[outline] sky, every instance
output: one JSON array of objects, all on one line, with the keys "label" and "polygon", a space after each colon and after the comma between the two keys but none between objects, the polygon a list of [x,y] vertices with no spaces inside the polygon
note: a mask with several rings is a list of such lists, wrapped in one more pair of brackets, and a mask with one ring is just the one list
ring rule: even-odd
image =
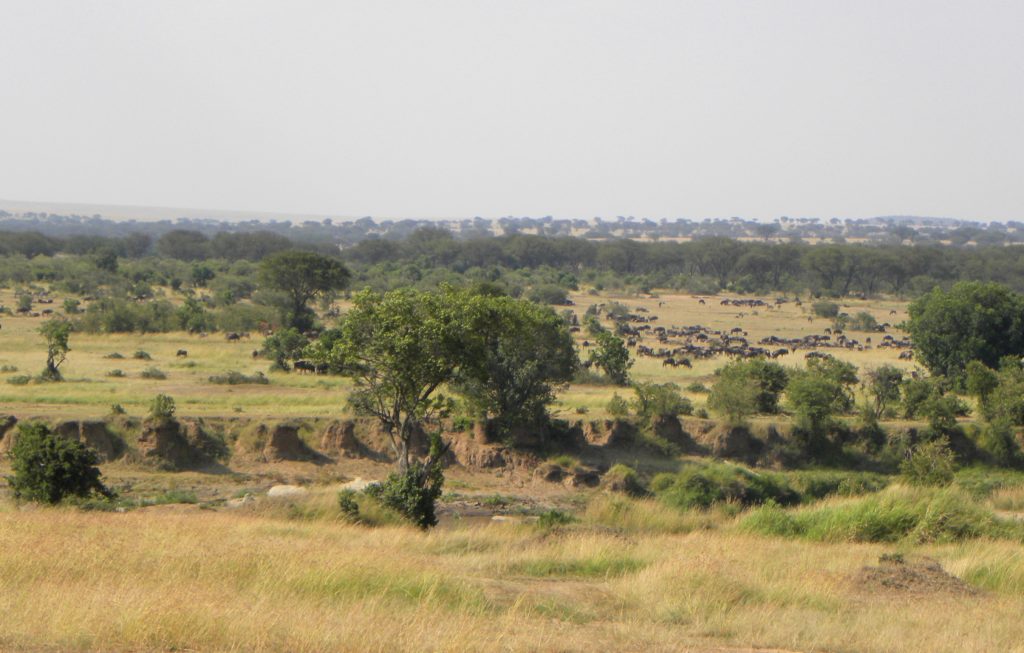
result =
[{"label": "sky", "polygon": [[380,0],[376,1],[150,0],[0,0],[0,199],[182,207],[359,217],[635,216],[652,218],[941,216],[983,220],[1024,220],[1024,2],[918,0],[674,0]]}]

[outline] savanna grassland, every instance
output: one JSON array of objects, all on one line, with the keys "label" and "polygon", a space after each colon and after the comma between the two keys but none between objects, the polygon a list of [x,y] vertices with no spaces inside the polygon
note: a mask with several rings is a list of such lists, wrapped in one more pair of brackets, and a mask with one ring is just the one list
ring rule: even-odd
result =
[{"label": "savanna grassland", "polygon": [[[1024,474],[964,469],[947,489],[906,487],[896,475],[869,483],[852,476],[837,492],[806,492],[783,507],[772,501],[756,508],[731,500],[705,508],[683,508],[667,494],[643,498],[543,481],[529,469],[448,468],[439,527],[427,533],[372,511],[356,524],[339,510],[338,493],[352,479],[380,479],[391,469],[385,462],[341,457],[304,462],[267,462],[233,455],[214,468],[168,473],[126,459],[102,465],[106,483],[122,497],[115,506],[74,505],[46,508],[0,499],[0,649],[18,651],[590,651],[1024,651],[1024,526]],[[72,334],[63,383],[0,384],[0,411],[26,419],[102,419],[114,404],[141,418],[155,394],[173,395],[180,416],[251,422],[345,417],[349,381],[339,377],[269,371],[269,360],[251,355],[262,346],[260,334],[231,343],[221,334]],[[591,304],[619,301],[658,317],[657,324],[746,330],[751,344],[771,334],[791,338],[823,333],[832,321],[811,316],[810,307],[789,302],[769,310],[723,306],[711,295],[703,305],[695,295],[625,296],[572,294],[580,318]],[[5,317],[0,332],[0,380],[40,371],[44,361],[39,318]],[[559,393],[554,416],[571,421],[605,418],[615,386],[574,383]],[[638,358],[630,373],[637,381],[711,384],[724,359],[694,360],[691,368],[665,366],[656,358]],[[633,447],[602,462],[631,464],[644,482],[706,463],[698,458]],[[844,312],[869,312],[897,338],[908,305],[896,300],[843,300]],[[899,349],[828,349],[865,371],[888,363],[912,371],[913,361],[898,360]],[[267,385],[211,384],[208,377],[230,371],[267,374]],[[304,486],[303,494],[272,499],[265,491],[280,482]],[[800,472],[777,472],[796,488],[812,485]],[[803,351],[778,358],[784,365],[803,366]],[[153,366],[166,373],[166,380],[141,378]],[[699,409],[707,394],[683,390]],[[787,415],[755,418],[784,425]],[[0,290],[0,303],[12,304],[13,294]],[[848,332],[859,340],[883,334]],[[582,349],[586,330],[574,335]],[[150,360],[132,358],[141,349]]]}]

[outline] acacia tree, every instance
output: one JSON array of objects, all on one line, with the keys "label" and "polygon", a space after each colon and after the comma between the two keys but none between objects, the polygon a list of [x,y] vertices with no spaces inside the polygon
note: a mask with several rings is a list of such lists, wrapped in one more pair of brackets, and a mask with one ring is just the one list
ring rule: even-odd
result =
[{"label": "acacia tree", "polygon": [[291,250],[277,253],[264,259],[260,265],[260,281],[265,287],[281,292],[284,298],[280,306],[284,323],[303,332],[312,328],[315,315],[308,305],[314,298],[345,288],[349,282],[350,272],[340,261],[311,252]]},{"label": "acacia tree", "polygon": [[936,376],[945,376],[960,382],[969,361],[976,360],[991,368],[995,368],[1003,356],[1024,354],[1024,298],[998,283],[959,282],[947,292],[938,287],[910,304],[909,331],[915,346],[915,355]]},{"label": "acacia tree", "polygon": [[69,338],[71,331],[71,323],[61,319],[50,319],[39,328],[39,333],[45,338],[47,345],[47,356],[46,367],[41,375],[43,379],[51,381],[59,381],[63,380],[59,367],[65,362],[67,353],[70,349],[69,344]]},{"label": "acacia tree", "polygon": [[484,417],[493,417],[499,429],[540,424],[547,417],[547,406],[553,401],[556,386],[570,381],[579,363],[572,337],[564,320],[551,309],[529,302],[506,297],[482,296],[474,300],[481,310],[477,313],[479,352],[464,351],[466,357],[460,368],[456,388],[466,399],[473,411]]},{"label": "acacia tree", "polygon": [[596,345],[591,352],[588,360],[593,365],[603,370],[612,382],[620,386],[625,386],[629,384],[629,378],[628,371],[633,362],[623,340],[605,329],[594,334]]},{"label": "acacia tree", "polygon": [[[478,351],[479,332],[473,327],[478,324],[479,304],[472,296],[448,288],[434,293],[400,289],[381,294],[366,290],[356,295],[351,309],[340,322],[337,337],[327,357],[332,367],[353,379],[355,386],[348,399],[357,412],[376,418],[387,436],[401,474],[408,474],[412,468],[411,443],[417,428],[445,410],[446,401],[437,392],[443,384],[453,380],[466,359],[467,351]],[[429,460],[420,467],[429,468],[434,461]]]}]

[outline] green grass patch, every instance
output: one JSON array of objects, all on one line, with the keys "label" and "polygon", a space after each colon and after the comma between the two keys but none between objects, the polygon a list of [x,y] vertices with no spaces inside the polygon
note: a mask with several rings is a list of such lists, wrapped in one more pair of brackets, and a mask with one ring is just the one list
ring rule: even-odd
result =
[{"label": "green grass patch", "polygon": [[852,499],[834,499],[816,505],[787,510],[776,504],[769,504],[754,510],[740,524],[741,529],[750,532],[828,542],[897,542],[920,543],[961,541],[979,537],[1005,538],[1019,541],[1024,540],[1024,525],[998,519],[991,510],[981,505],[967,493],[954,487],[945,489],[893,487],[876,494]]}]

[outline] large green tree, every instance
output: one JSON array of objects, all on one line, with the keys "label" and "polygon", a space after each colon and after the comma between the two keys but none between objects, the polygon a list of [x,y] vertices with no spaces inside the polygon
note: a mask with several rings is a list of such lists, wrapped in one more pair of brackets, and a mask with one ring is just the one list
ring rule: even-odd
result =
[{"label": "large green tree", "polygon": [[[413,457],[411,446],[418,428],[444,411],[445,403],[438,393],[443,385],[454,380],[467,360],[468,352],[480,351],[480,331],[481,297],[447,288],[437,292],[421,292],[409,289],[402,289],[380,294],[367,290],[356,294],[351,309],[342,319],[326,362],[355,382],[349,400],[357,412],[377,418],[396,457],[400,473],[405,474],[412,470]],[[433,460],[422,466],[424,481]]]},{"label": "large green tree", "polygon": [[935,375],[943,375],[957,380],[962,379],[967,363],[976,360],[991,368],[997,367],[1001,358],[1008,355],[1020,357],[1024,352],[1024,298],[998,283],[960,282],[947,291],[937,288],[910,304],[909,331],[915,346],[916,357]]},{"label": "large green tree", "polygon": [[283,296],[280,307],[285,325],[305,331],[313,327],[315,315],[308,304],[317,297],[345,288],[351,278],[348,269],[338,260],[311,252],[287,250],[265,258],[260,265],[260,281],[266,287],[280,292]]},{"label": "large green tree", "polygon": [[549,308],[526,301],[505,297],[484,296],[473,299],[479,307],[474,316],[478,324],[476,344],[480,346],[478,351],[463,350],[467,358],[461,366],[456,387],[477,414],[494,419],[501,429],[539,424],[546,418],[548,405],[553,401],[556,387],[570,381],[579,363],[573,340],[564,320]]}]

